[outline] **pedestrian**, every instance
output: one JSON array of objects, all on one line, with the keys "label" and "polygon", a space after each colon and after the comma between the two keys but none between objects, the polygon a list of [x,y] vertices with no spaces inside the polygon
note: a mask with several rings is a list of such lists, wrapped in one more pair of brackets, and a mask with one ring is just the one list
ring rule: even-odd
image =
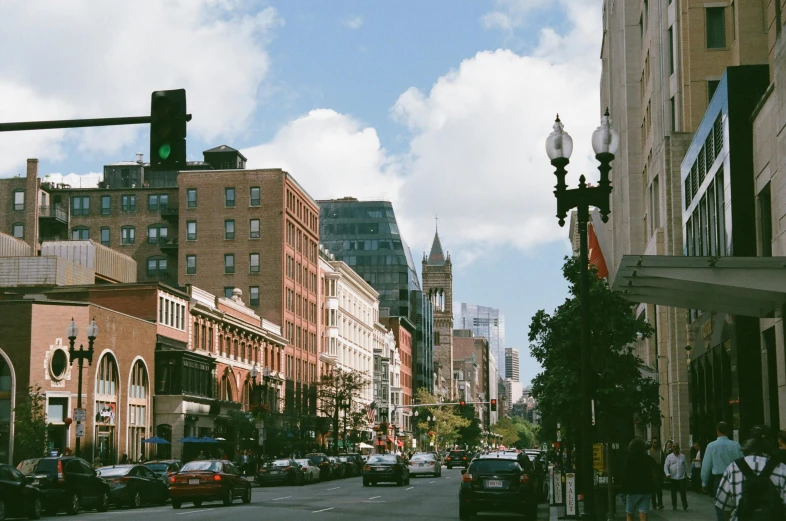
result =
[{"label": "pedestrian", "polygon": [[761,426],[756,426],[752,436],[745,444],[742,450],[744,456],[734,460],[725,470],[720,479],[715,500],[716,510],[730,516],[731,521],[778,521],[786,519],[786,465],[778,462],[777,458],[772,456],[776,446],[765,436],[759,434]]},{"label": "pedestrian", "polygon": [[702,451],[699,442],[694,442],[691,451],[691,473],[690,473],[692,488],[694,492],[699,493],[701,492],[701,463]]},{"label": "pedestrian", "polygon": [[662,480],[662,467],[655,464],[654,460],[647,454],[647,444],[643,439],[635,438],[629,443],[629,455],[623,472],[622,491],[626,496],[626,507],[627,521],[634,521],[634,515],[638,511],[639,521],[647,521],[652,495],[655,490],[657,480]]},{"label": "pedestrian", "polygon": [[126,454],[124,453],[121,458],[119,464],[128,464],[128,454]]},{"label": "pedestrian", "polygon": [[[717,439],[707,445],[701,469],[702,486],[705,492],[710,493],[713,497],[717,497],[717,492],[721,479],[729,465],[735,460],[744,457],[739,443],[728,438],[729,426],[725,421],[720,421],[716,427]],[[722,509],[718,507],[716,502],[716,515],[717,521],[725,521],[725,517]]]},{"label": "pedestrian", "polygon": [[777,436],[778,450],[776,453],[776,459],[781,463],[786,464],[786,430],[780,430]]},{"label": "pedestrian", "polygon": [[205,454],[204,450],[200,450],[200,451],[196,459],[199,460],[203,460],[207,459]]},{"label": "pedestrian", "polygon": [[[662,469],[665,463],[665,456],[659,445],[659,440],[657,437],[653,437],[651,441],[651,446],[649,451],[649,455],[655,463],[659,469]],[[653,509],[663,510],[663,476],[660,475],[655,484],[655,489],[652,494],[652,505]]]},{"label": "pedestrian", "polygon": [[680,452],[680,447],[679,443],[672,443],[672,453],[666,457],[664,465],[664,473],[670,478],[671,490],[671,495],[673,510],[677,510],[677,492],[679,491],[682,504],[683,510],[687,510],[688,506],[687,499],[688,464],[685,455]]},{"label": "pedestrian", "polygon": [[93,466],[94,469],[97,469],[103,466],[100,456],[96,456],[94,459]]}]

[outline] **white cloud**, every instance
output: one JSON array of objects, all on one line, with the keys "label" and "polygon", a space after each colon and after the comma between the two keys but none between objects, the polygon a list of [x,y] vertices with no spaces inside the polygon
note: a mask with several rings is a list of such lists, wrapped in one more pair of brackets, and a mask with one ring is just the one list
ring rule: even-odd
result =
[{"label": "white cloud", "polygon": [[353,30],[358,29],[363,25],[364,21],[362,17],[358,16],[354,16],[345,20],[343,23],[345,26]]},{"label": "white cloud", "polygon": [[496,28],[508,31],[520,26],[524,23],[526,16],[532,11],[546,6],[554,1],[542,0],[495,0],[495,10],[485,14],[480,19],[481,23],[485,28],[490,29]]},{"label": "white cloud", "polygon": [[43,176],[43,181],[58,184],[63,183],[75,188],[97,188],[100,181],[103,181],[103,173],[92,172],[85,174],[80,174],[72,173],[68,174],[54,173],[47,174]]},{"label": "white cloud", "polygon": [[[46,119],[132,116],[149,114],[150,92],[161,89],[186,88],[188,92],[188,110],[195,115],[188,132],[208,141],[236,136],[245,130],[257,106],[270,63],[265,47],[273,29],[283,23],[273,7],[252,8],[250,3],[237,0],[140,0],[133,2],[51,2],[44,0],[3,2],[0,12],[4,28],[0,35],[0,48],[13,50],[12,58],[0,61],[0,111],[6,121]],[[26,157],[61,158],[64,139],[81,153],[115,152],[136,138],[142,127],[134,126],[62,132],[4,133],[0,146],[0,176],[14,173],[14,168],[22,168]]]}]

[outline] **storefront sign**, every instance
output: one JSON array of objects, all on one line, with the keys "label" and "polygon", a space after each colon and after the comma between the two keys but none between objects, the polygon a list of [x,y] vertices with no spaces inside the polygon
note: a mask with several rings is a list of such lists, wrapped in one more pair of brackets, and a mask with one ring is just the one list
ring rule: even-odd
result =
[{"label": "storefront sign", "polygon": [[595,443],[597,444],[593,444],[593,469],[603,472],[604,470],[603,445],[599,443]]},{"label": "storefront sign", "polygon": [[701,327],[701,334],[703,339],[707,339],[711,337],[713,330],[713,319],[711,316],[710,319],[703,323]]},{"label": "storefront sign", "polygon": [[555,470],[554,475],[555,504],[559,505],[563,503],[563,494],[562,479],[562,475],[560,470]]},{"label": "storefront sign", "polygon": [[76,437],[84,437],[85,433],[85,425],[77,422],[75,430],[76,434]]},{"label": "storefront sign", "polygon": [[575,473],[566,473],[566,515],[571,516],[576,516],[576,505],[575,482]]}]

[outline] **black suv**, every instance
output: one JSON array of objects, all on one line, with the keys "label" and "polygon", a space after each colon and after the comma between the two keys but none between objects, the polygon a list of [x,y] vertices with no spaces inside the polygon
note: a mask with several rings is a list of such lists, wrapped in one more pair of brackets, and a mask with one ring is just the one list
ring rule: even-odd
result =
[{"label": "black suv", "polygon": [[48,514],[53,515],[63,510],[67,513],[72,515],[76,514],[83,508],[93,508],[100,512],[105,512],[109,507],[109,486],[84,459],[74,457],[46,457],[23,460],[16,468],[24,475],[32,478],[31,484],[39,488],[44,509]]},{"label": "black suv", "polygon": [[502,512],[518,514],[529,520],[535,520],[537,515],[537,499],[533,481],[534,468],[526,456],[520,458],[516,453],[493,453],[479,456],[472,461],[467,470],[463,471],[459,497],[459,519],[468,519],[479,512]]},{"label": "black suv", "polygon": [[468,468],[471,460],[471,456],[468,452],[461,450],[453,450],[448,453],[445,459],[445,463],[448,469],[452,469],[454,466],[458,466]]}]

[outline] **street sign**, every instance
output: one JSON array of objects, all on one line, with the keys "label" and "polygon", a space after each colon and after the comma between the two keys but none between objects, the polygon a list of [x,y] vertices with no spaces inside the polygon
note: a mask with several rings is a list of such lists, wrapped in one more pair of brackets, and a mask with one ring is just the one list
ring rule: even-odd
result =
[{"label": "street sign", "polygon": [[571,516],[576,516],[576,505],[575,482],[575,473],[566,473],[566,515]]},{"label": "street sign", "polygon": [[73,421],[78,422],[86,422],[86,409],[84,408],[74,408],[73,413]]},{"label": "street sign", "polygon": [[563,496],[562,477],[560,469],[556,469],[554,473],[554,486],[555,504],[559,505],[563,504]]},{"label": "street sign", "polygon": [[557,441],[560,442],[562,441],[561,431],[559,430],[557,430]]},{"label": "street sign", "polygon": [[77,424],[76,425],[76,437],[84,437],[85,433],[85,425],[80,423],[79,423]]},{"label": "street sign", "polygon": [[593,452],[592,450],[593,458],[593,469],[603,472],[604,470],[604,463],[603,444],[597,443],[593,445]]},{"label": "street sign", "polygon": [[266,432],[264,429],[260,429],[259,431],[258,444],[260,446],[264,445],[264,442],[266,438]]}]

